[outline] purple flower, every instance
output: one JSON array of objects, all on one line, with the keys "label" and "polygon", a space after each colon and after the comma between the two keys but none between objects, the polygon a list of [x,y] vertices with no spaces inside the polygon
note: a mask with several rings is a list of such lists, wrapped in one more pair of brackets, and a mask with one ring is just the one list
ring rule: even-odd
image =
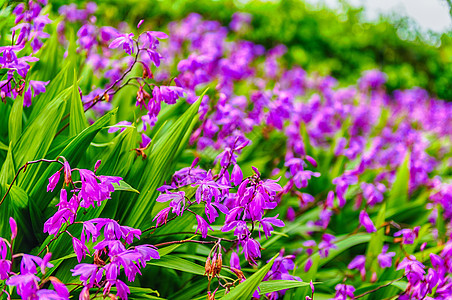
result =
[{"label": "purple flower", "polygon": [[165,194],[163,194],[159,195],[156,200],[158,202],[164,202],[171,201],[170,203],[170,207],[172,207],[172,212],[179,216],[182,215],[185,208],[185,192],[181,191],[173,193],[170,192]]},{"label": "purple flower", "polygon": [[359,217],[359,221],[362,227],[363,226],[365,228],[368,233],[376,232],[376,228],[365,210],[362,210],[360,213]]},{"label": "purple flower", "polygon": [[404,273],[408,280],[411,285],[416,285],[419,281],[423,279],[423,275],[425,274],[424,265],[418,261],[416,259],[413,255],[409,257],[405,257],[399,265],[398,265],[396,270],[399,270],[404,269]]},{"label": "purple flower", "polygon": [[232,252],[231,254],[230,263],[231,268],[235,268],[236,269],[241,270],[240,261],[237,253],[236,252]]},{"label": "purple flower", "polygon": [[413,244],[414,240],[417,238],[420,227],[418,226],[413,229],[407,229],[409,228],[403,229],[395,233],[394,234],[395,237],[403,235],[402,236],[402,243],[405,244]]},{"label": "purple flower", "polygon": [[365,278],[366,271],[365,268],[365,264],[366,260],[364,255],[358,255],[350,262],[347,268],[350,269],[355,269],[359,270],[360,274],[361,274],[362,278]]},{"label": "purple flower", "polygon": [[197,228],[195,232],[196,234],[198,231],[198,230],[200,231],[203,238],[206,238],[208,232],[208,228],[209,229],[213,231],[213,230],[210,226],[201,216],[197,215],[196,216],[196,217],[198,224]]},{"label": "purple flower", "polygon": [[146,267],[146,262],[150,260],[151,258],[156,259],[160,259],[160,255],[155,246],[149,245],[138,245],[140,246],[135,246],[135,251],[141,255],[140,262],[141,260],[141,265],[143,268]]},{"label": "purple flower", "polygon": [[333,235],[329,234],[323,234],[322,239],[322,240],[319,244],[319,256],[323,258],[328,257],[330,249],[337,248],[332,242],[336,239]]},{"label": "purple flower", "polygon": [[74,252],[76,253],[78,262],[80,263],[82,259],[86,257],[86,254],[90,254],[88,249],[86,245],[82,243],[79,239],[75,238],[72,239],[73,243]]},{"label": "purple flower", "polygon": [[0,280],[4,280],[9,278],[9,274],[11,271],[11,262],[10,260],[6,260],[3,258],[1,258],[0,261]]},{"label": "purple flower", "polygon": [[243,178],[243,174],[238,164],[235,164],[231,174],[231,182],[235,184],[236,186],[238,185],[242,182]]},{"label": "purple flower", "polygon": [[277,219],[279,215],[277,215],[274,217],[263,218],[260,222],[259,228],[261,225],[263,230],[267,239],[271,236],[271,232],[274,230],[272,226],[273,225],[279,227],[283,227],[285,226],[284,222],[278,219]]},{"label": "purple flower", "polygon": [[52,193],[58,182],[60,178],[60,171],[58,171],[49,178],[49,183],[47,187],[47,192],[51,191]]},{"label": "purple flower", "polygon": [[9,220],[11,231],[11,241],[14,240],[17,235],[17,225],[15,220],[13,219],[15,218],[10,217]]},{"label": "purple flower", "polygon": [[[98,270],[98,266],[94,264],[89,264],[81,263],[83,264],[76,265],[71,271],[73,276],[80,276],[80,279],[86,287],[87,286],[92,287],[96,282],[100,282],[102,278],[102,271]],[[88,283],[89,280],[89,285]]]},{"label": "purple flower", "polygon": [[166,224],[169,212],[171,209],[171,207],[168,207],[161,210],[161,211],[157,213],[153,220],[154,221],[157,219],[156,227],[160,226],[162,224]]},{"label": "purple flower", "polygon": [[378,255],[378,261],[381,268],[387,268],[392,266],[392,257],[394,257],[396,253],[395,252],[391,252],[387,253],[387,251],[389,247],[388,245],[384,245],[382,251],[383,252]]},{"label": "purple flower", "polygon": [[57,294],[64,299],[68,299],[69,297],[69,293],[67,287],[59,280],[55,277],[52,276],[48,278],[51,281],[54,288]]},{"label": "purple flower", "polygon": [[111,42],[109,46],[109,48],[117,48],[121,46],[122,46],[124,51],[128,54],[131,55],[134,51],[134,42],[133,38],[134,34],[132,33],[128,33],[130,34],[122,34]]},{"label": "purple flower", "polygon": [[38,283],[40,279],[35,275],[30,273],[26,273],[24,274],[17,275],[10,277],[7,281],[6,279],[6,284],[10,286],[16,286],[17,290],[17,294],[21,296],[23,300],[24,299],[31,299],[35,298],[34,296],[38,289]]},{"label": "purple flower", "polygon": [[41,81],[36,81],[30,80],[29,85],[30,83],[30,86],[24,95],[24,106],[29,107],[32,103],[31,104],[32,92],[32,87],[33,89],[33,97],[37,97],[40,93],[44,93],[46,90],[46,86],[49,82],[50,81],[45,82]]},{"label": "purple flower", "polygon": [[295,220],[296,215],[295,210],[291,207],[290,206],[287,210],[286,219],[291,222]]},{"label": "purple flower", "polygon": [[45,258],[40,258],[40,257],[27,254],[23,254],[20,269],[21,274],[36,274],[37,271],[36,266],[37,265],[41,268],[41,273],[45,274],[45,268],[48,267],[53,267],[53,265],[49,263],[50,257],[50,252],[49,254],[44,257]]},{"label": "purple flower", "polygon": [[349,285],[342,284],[338,284],[335,288],[336,292],[335,299],[338,300],[346,300],[348,296],[349,297],[352,299],[354,298],[354,294],[355,289],[353,286]]},{"label": "purple flower", "polygon": [[242,246],[243,248],[242,253],[244,253],[245,257],[245,259],[251,263],[252,264],[256,265],[256,263],[255,259],[261,257],[260,246],[260,244],[255,240],[251,238],[249,238],[243,242]]}]

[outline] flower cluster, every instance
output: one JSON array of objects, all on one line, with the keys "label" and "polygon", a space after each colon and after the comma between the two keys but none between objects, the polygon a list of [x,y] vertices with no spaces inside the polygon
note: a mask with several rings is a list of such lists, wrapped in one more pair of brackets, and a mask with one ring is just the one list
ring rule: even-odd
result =
[{"label": "flower cluster", "polygon": [[[14,254],[12,244],[17,235],[17,225],[14,219],[10,216],[11,238],[9,241],[0,236],[0,280],[6,280],[5,285],[12,287],[16,287],[17,293],[22,299],[39,299],[43,298],[50,299],[69,299],[69,292],[66,286],[57,278],[53,276],[45,277],[46,273],[46,268],[50,268],[54,265],[50,263],[51,257],[51,253],[47,253],[43,258],[28,254]],[[20,274],[13,272],[12,268],[13,260],[21,258],[20,267]],[[43,286],[46,282],[50,282],[53,286],[53,290],[49,289],[44,289]],[[7,291],[3,290],[9,299],[11,296]],[[10,253],[8,260],[8,249]]]},{"label": "flower cluster", "polygon": [[[27,3],[20,3],[14,9],[12,13],[16,16],[15,21],[15,25],[11,30],[11,46],[0,46],[0,67],[7,70],[6,74],[0,78],[0,97],[4,102],[7,97],[15,99],[19,96],[23,96],[23,104],[27,107],[31,105],[31,99],[44,92],[49,81],[28,80],[27,75],[30,69],[30,63],[40,60],[33,56],[43,45],[42,39],[50,37],[44,30],[45,26],[52,22],[47,15],[42,14],[42,6],[48,4],[45,0],[37,2],[31,0]],[[32,52],[30,55],[30,46]],[[28,53],[28,55],[23,54]]]},{"label": "flower cluster", "polygon": [[146,263],[152,259],[160,259],[159,253],[153,245],[139,245],[126,248],[126,246],[131,244],[135,238],[139,239],[141,234],[140,230],[125,226],[121,226],[114,220],[102,218],[98,218],[83,222],[83,228],[80,240],[72,236],[74,249],[79,262],[90,252],[86,244],[91,238],[93,242],[97,240],[103,228],[104,240],[93,246],[94,251],[93,255],[94,259],[94,263],[81,263],[75,266],[71,271],[74,276],[79,276],[83,286],[81,293],[84,297],[89,297],[89,289],[94,287],[103,288],[103,295],[110,295],[111,288],[115,286],[117,290],[117,296],[126,299],[130,291],[126,283],[119,279],[120,273],[123,269],[128,281],[134,281],[137,274],[141,274],[140,269],[146,267]]}]

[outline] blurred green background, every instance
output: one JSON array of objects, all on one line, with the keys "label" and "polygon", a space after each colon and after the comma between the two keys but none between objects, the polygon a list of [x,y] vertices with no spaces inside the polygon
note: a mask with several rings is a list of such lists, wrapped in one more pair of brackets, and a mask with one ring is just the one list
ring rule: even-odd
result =
[{"label": "blurred green background", "polygon": [[[340,1],[343,9],[338,10],[310,5],[300,0],[268,1],[250,1],[244,2],[229,0],[224,1],[204,0],[149,1],[137,0],[111,1],[98,1],[98,17],[102,18],[104,24],[114,25],[124,20],[134,25],[141,19],[145,19],[151,30],[164,30],[169,22],[182,19],[192,12],[200,13],[206,19],[217,20],[227,27],[234,12],[246,12],[252,15],[252,29],[230,38],[246,39],[263,45],[268,49],[282,43],[288,47],[288,52],[283,59],[288,66],[295,64],[299,65],[309,72],[316,72],[322,75],[330,74],[339,79],[342,86],[355,83],[362,71],[378,67],[388,75],[387,87],[390,91],[417,86],[427,89],[433,96],[447,100],[452,100],[452,32],[421,34],[410,19],[395,16],[389,17],[382,17],[376,22],[367,22],[363,16],[363,9],[350,6],[344,1]],[[59,0],[52,2],[54,11],[68,2]]]}]

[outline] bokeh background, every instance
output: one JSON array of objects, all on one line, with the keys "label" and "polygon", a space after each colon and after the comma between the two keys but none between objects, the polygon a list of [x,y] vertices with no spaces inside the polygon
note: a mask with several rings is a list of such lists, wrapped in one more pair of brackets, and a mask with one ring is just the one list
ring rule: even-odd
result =
[{"label": "bokeh background", "polygon": [[[288,66],[298,64],[310,73],[329,74],[339,79],[341,85],[353,84],[364,70],[379,68],[388,75],[387,88],[390,91],[418,86],[425,89],[432,95],[445,100],[452,100],[452,43],[451,0],[415,0],[379,1],[355,0],[348,1],[330,0],[239,1],[191,0],[159,1],[128,0],[120,1],[98,1],[97,17],[102,18],[104,24],[119,25],[119,21],[126,21],[130,24],[136,24],[140,19],[145,19],[147,28],[167,31],[168,23],[182,19],[191,13],[199,13],[205,20],[216,20],[228,27],[235,12],[249,13],[252,17],[251,26],[230,37],[248,40],[262,45],[269,49],[281,43],[288,47],[288,52],[283,58]],[[56,13],[59,7],[68,1],[53,1],[53,9]]]}]

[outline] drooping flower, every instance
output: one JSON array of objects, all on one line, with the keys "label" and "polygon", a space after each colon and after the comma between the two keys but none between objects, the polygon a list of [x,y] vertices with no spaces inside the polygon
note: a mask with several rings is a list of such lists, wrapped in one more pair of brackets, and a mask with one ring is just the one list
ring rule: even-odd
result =
[{"label": "drooping flower", "polygon": [[354,299],[354,293],[355,289],[352,285],[338,284],[335,288],[336,292],[335,299],[338,300],[346,300],[348,296],[349,297],[352,299]]},{"label": "drooping flower", "polygon": [[372,221],[365,210],[362,210],[360,213],[359,217],[359,221],[362,227],[363,226],[369,234],[376,231],[376,228]]},{"label": "drooping flower", "polygon": [[196,220],[197,218],[198,225],[195,232],[196,234],[198,231],[198,230],[200,231],[203,238],[206,238],[208,232],[208,228],[209,229],[213,231],[213,230],[211,227],[201,216],[197,215],[196,216]]},{"label": "drooping flower", "polygon": [[111,42],[109,46],[109,48],[117,48],[121,46],[125,52],[126,53],[130,55],[134,52],[134,42],[133,38],[134,36],[133,32],[128,34],[122,34]]},{"label": "drooping flower", "polygon": [[378,255],[378,261],[381,268],[387,268],[392,266],[392,257],[394,257],[396,253],[394,252],[387,252],[387,251],[389,247],[388,245],[384,245],[382,251],[383,252]]}]

